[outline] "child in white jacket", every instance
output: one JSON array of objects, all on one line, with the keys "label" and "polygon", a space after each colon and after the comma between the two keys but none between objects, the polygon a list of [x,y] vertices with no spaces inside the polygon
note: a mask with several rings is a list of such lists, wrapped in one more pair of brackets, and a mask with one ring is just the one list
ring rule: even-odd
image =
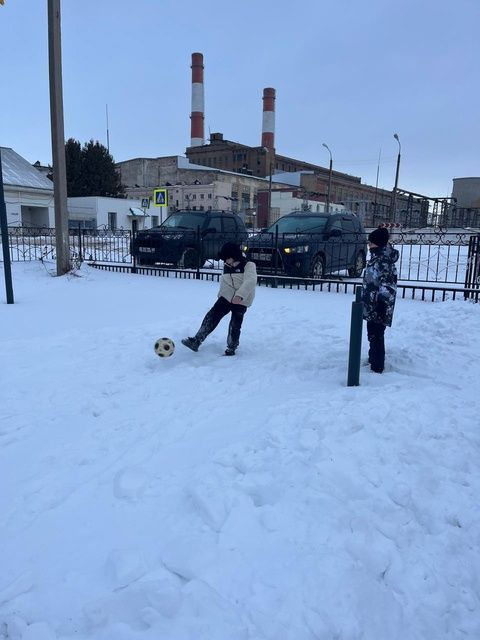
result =
[{"label": "child in white jacket", "polygon": [[246,260],[238,245],[230,242],[223,245],[219,255],[220,259],[224,261],[224,272],[220,279],[220,288],[217,301],[205,316],[200,327],[195,336],[182,339],[184,345],[194,351],[198,351],[199,346],[216,327],[224,316],[231,312],[231,317],[228,330],[226,356],[233,356],[238,348],[242,322],[247,309],[252,303],[254,298],[257,275],[255,263]]}]

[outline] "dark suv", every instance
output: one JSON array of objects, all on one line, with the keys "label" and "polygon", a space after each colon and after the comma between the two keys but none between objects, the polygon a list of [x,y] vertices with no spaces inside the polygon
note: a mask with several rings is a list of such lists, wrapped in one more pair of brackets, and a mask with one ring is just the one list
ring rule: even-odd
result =
[{"label": "dark suv", "polygon": [[360,277],[365,266],[367,251],[365,231],[359,218],[354,214],[346,212],[332,214],[295,211],[282,217],[267,229],[249,239],[246,244],[246,251],[249,259],[255,262],[260,273],[269,273],[276,272],[291,276],[321,278],[326,274],[346,270],[351,277]]},{"label": "dark suv", "polygon": [[239,216],[228,211],[215,210],[203,211],[181,210],[169,216],[162,224],[151,229],[139,231],[131,242],[131,254],[136,257],[138,265],[153,265],[157,263],[169,264],[185,268],[195,268],[202,265],[207,259],[218,260],[218,253],[225,242],[243,243],[248,236],[244,223]]}]

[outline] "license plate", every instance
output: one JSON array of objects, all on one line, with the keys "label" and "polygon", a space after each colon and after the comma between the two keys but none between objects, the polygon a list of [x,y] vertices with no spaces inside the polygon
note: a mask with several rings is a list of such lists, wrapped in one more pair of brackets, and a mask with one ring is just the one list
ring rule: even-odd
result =
[{"label": "license plate", "polygon": [[272,261],[271,260],[271,254],[266,254],[258,252],[253,252],[249,255],[251,255],[252,260],[268,262]]},{"label": "license plate", "polygon": [[139,251],[143,253],[154,253],[155,251],[155,249],[150,247],[139,247]]}]

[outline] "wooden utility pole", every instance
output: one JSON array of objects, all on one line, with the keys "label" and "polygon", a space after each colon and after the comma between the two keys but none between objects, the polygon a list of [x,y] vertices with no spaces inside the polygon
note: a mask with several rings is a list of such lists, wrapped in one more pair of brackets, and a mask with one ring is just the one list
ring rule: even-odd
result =
[{"label": "wooden utility pole", "polygon": [[51,126],[55,216],[56,248],[57,275],[63,275],[70,270],[67,200],[67,193],[64,128],[62,78],[61,41],[61,27],[60,0],[48,0],[48,34]]}]

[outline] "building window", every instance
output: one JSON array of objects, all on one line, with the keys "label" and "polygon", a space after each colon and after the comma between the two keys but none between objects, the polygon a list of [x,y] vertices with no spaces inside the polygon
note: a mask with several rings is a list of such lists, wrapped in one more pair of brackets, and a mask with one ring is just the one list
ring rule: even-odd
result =
[{"label": "building window", "polygon": [[238,210],[238,192],[236,191],[232,191],[232,211],[237,212]]},{"label": "building window", "polygon": [[159,218],[160,217],[156,215],[152,215],[151,217],[151,221],[152,227],[158,226]]},{"label": "building window", "polygon": [[202,211],[204,210],[204,206],[202,205],[198,208]]},{"label": "building window", "polygon": [[192,200],[193,198],[195,201],[196,197],[196,194],[193,194],[192,196]]},{"label": "building window", "polygon": [[202,192],[200,195],[200,199],[204,200],[202,199],[204,199],[204,195]]},{"label": "building window", "polygon": [[208,193],[208,199],[212,199],[212,194],[210,193]]},{"label": "building window", "polygon": [[111,231],[115,231],[117,227],[117,213],[115,212],[108,212],[108,227]]}]

